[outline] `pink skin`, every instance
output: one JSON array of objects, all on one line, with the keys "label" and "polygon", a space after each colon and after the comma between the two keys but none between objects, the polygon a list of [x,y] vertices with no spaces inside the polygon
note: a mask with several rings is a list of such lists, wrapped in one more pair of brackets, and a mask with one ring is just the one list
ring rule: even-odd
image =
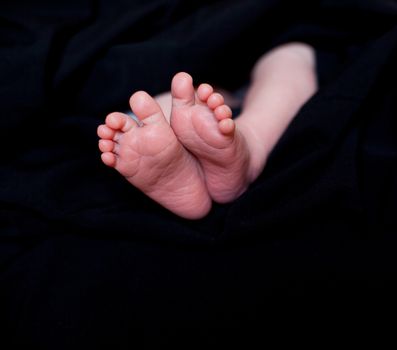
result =
[{"label": "pink skin", "polygon": [[[170,91],[168,91],[155,96],[154,98],[156,101],[160,106],[168,122],[170,122],[171,111],[172,107],[172,96]],[[223,97],[226,105],[232,107],[232,108],[241,106],[242,101],[234,96],[229,92],[218,88],[216,89]],[[201,85],[206,85],[210,86],[207,84],[203,84]]]},{"label": "pink skin", "polygon": [[106,117],[105,124],[98,127],[99,147],[102,152],[101,158],[105,164],[116,169],[132,184],[153,199],[177,215],[190,219],[203,218],[211,208],[211,199],[220,202],[227,202],[244,192],[250,181],[240,174],[247,171],[249,154],[241,134],[236,132],[231,110],[224,102],[223,95],[214,92],[212,87],[207,84],[200,85],[195,95],[191,77],[185,73],[179,73],[174,78],[172,84],[172,109],[170,126],[157,102],[144,92],[137,92],[130,99],[131,109],[144,124],[141,128],[126,114],[115,112]]},{"label": "pink skin", "polygon": [[212,87],[207,84],[201,84],[195,93],[191,76],[186,73],[179,73],[172,79],[171,93],[173,98],[170,123],[178,139],[198,160],[204,172],[208,192],[213,200],[220,203],[226,203],[232,201],[244,192],[256,174],[251,174],[250,159],[250,153],[244,135],[236,127],[235,122],[231,119],[232,113],[230,108],[224,104],[224,99],[222,95],[214,92]]},{"label": "pink skin", "polygon": [[157,202],[179,216],[189,219],[197,219],[206,215],[211,207],[211,201],[206,188],[202,171],[195,158],[180,144],[159,106],[147,93],[140,91],[131,96],[130,103],[132,110],[143,123],[144,127],[139,127],[128,115],[116,112],[109,114],[106,118],[105,124],[98,127],[99,147],[102,152],[101,158],[106,165],[114,168],[118,171],[133,185]]},{"label": "pink skin", "polygon": [[157,202],[176,214],[188,219],[197,219],[206,215],[211,207],[211,199],[220,203],[227,203],[241,195],[258,176],[265,165],[268,155],[300,108],[317,90],[313,49],[306,44],[298,43],[289,43],[274,49],[259,59],[252,72],[252,81],[244,100],[242,113],[235,122],[231,119],[232,113],[222,94],[216,93],[209,84],[201,84],[195,92],[192,79],[187,73],[179,73],[172,79],[171,94],[163,94],[156,97],[157,102],[144,92],[136,92],[130,99],[131,109],[145,125],[140,127],[127,115],[120,113],[112,113],[106,117],[106,124],[98,127],[99,147],[102,152],[102,159],[105,164],[116,169],[131,183]]},{"label": "pink skin", "polygon": [[241,195],[263,170],[269,154],[301,107],[317,90],[314,49],[305,44],[297,42],[281,45],[263,55],[257,62],[252,72],[251,82],[244,100],[242,112],[234,122],[231,118],[230,109],[224,105],[224,99],[221,94],[213,93],[213,88],[207,84],[200,85],[195,95],[191,76],[185,73],[179,73],[173,79],[171,92],[173,99],[171,114],[171,125],[180,142],[198,159],[204,171],[208,192],[214,201],[222,203],[229,202]]}]

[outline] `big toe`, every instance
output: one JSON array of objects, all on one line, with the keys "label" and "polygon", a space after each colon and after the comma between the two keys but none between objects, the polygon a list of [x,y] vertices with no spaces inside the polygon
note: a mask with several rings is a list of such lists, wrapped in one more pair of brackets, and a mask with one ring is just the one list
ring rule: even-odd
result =
[{"label": "big toe", "polygon": [[180,72],[175,75],[172,81],[171,87],[171,91],[173,99],[173,107],[186,106],[190,106],[194,105],[195,101],[195,94],[192,77],[188,74],[184,72]]},{"label": "big toe", "polygon": [[130,101],[130,105],[132,110],[137,117],[145,124],[151,124],[156,123],[160,121],[165,121],[164,115],[159,105],[150,95],[143,91],[138,91],[131,96]]}]

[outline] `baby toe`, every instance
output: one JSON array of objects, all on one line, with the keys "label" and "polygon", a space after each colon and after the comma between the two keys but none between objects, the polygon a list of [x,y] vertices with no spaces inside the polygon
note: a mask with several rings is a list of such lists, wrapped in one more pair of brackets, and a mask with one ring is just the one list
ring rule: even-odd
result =
[{"label": "baby toe", "polygon": [[199,86],[197,90],[197,95],[200,101],[205,103],[213,92],[214,91],[212,86],[208,84],[204,83]]},{"label": "baby toe", "polygon": [[112,152],[114,148],[114,142],[112,140],[108,140],[102,139],[100,140],[99,141],[99,147],[100,151],[105,153],[106,152]]},{"label": "baby toe", "polygon": [[107,126],[115,130],[120,130],[124,132],[127,132],[133,128],[136,124],[129,116],[123,113],[115,112],[113,112],[107,116],[105,121]]},{"label": "baby toe", "polygon": [[173,107],[183,107],[190,106],[194,105],[195,101],[195,94],[192,77],[188,74],[184,72],[181,72],[176,74],[172,80],[171,86],[172,102]]},{"label": "baby toe", "polygon": [[139,120],[143,122],[147,125],[151,124],[162,123],[166,122],[166,120],[162,110],[158,103],[147,93],[144,91],[139,91],[135,93],[130,97],[130,104],[131,108]]},{"label": "baby toe", "polygon": [[235,128],[235,124],[233,120],[229,118],[225,119],[224,119],[219,122],[219,129],[223,135],[230,135],[234,133]]},{"label": "baby toe", "polygon": [[231,118],[232,116],[232,111],[229,106],[225,105],[221,105],[217,107],[216,107],[214,111],[214,113],[216,117],[218,120],[222,120],[227,118]]},{"label": "baby toe", "polygon": [[115,154],[111,152],[104,152],[106,153],[102,153],[101,158],[104,164],[110,167],[115,167],[116,165],[117,159]]},{"label": "baby toe", "polygon": [[100,138],[109,140],[115,137],[115,131],[107,126],[105,125],[100,125],[97,130],[97,134]]},{"label": "baby toe", "polygon": [[224,99],[222,95],[218,93],[213,93],[208,97],[207,104],[210,109],[214,109],[224,104]]}]

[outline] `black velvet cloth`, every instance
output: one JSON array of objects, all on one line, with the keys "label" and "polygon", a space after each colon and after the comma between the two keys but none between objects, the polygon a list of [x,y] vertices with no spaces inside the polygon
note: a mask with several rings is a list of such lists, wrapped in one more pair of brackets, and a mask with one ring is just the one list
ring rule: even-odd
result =
[{"label": "black velvet cloth", "polygon": [[[0,217],[0,317],[4,323],[5,339],[18,343],[38,345],[42,349],[67,349],[86,342],[97,348],[118,348],[137,340],[136,326],[144,327],[147,337],[172,337],[173,331],[160,332],[157,327],[238,327],[271,318],[280,310],[315,307],[321,309],[347,301],[352,304],[390,298],[397,292],[397,87],[397,3],[393,1],[305,1],[188,1],[176,0],[130,1],[71,1],[61,0],[28,2],[2,1],[0,12],[0,104],[1,108]],[[171,78],[178,71],[188,71],[198,83],[206,81],[233,90],[248,82],[250,69],[259,56],[276,45],[298,39],[316,47],[320,90],[300,111],[273,152],[264,171],[248,191],[230,205],[216,205],[205,219],[189,222],[170,213],[129,185],[117,172],[101,164],[96,129],[109,111],[128,109],[128,97],[139,88],[154,94],[168,90]],[[195,333],[196,339],[210,337],[211,333]]]}]

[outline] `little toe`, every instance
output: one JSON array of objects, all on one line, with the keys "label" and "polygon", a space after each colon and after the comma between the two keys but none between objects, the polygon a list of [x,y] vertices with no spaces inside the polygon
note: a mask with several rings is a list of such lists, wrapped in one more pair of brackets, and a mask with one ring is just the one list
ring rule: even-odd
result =
[{"label": "little toe", "polygon": [[195,94],[192,77],[188,74],[184,72],[181,72],[176,74],[172,80],[171,86],[172,100],[172,106],[174,107],[189,106],[193,106],[195,103]]},{"label": "little toe", "polygon": [[114,148],[114,142],[112,140],[108,140],[103,139],[99,140],[99,144],[98,144],[100,151],[105,153],[106,152],[112,152]]},{"label": "little toe", "polygon": [[212,86],[208,84],[204,83],[199,86],[197,90],[197,95],[200,101],[205,103],[208,99],[209,97],[214,91]]},{"label": "little toe", "polygon": [[112,113],[111,113],[107,116],[105,121],[107,126],[115,130],[122,130],[123,132],[127,132],[137,125],[136,124],[128,115],[118,112],[114,112]]},{"label": "little toe", "polygon": [[156,101],[147,93],[143,91],[138,91],[131,96],[130,101],[130,105],[132,110],[137,117],[145,124],[151,124],[166,121],[165,117],[160,107]]},{"label": "little toe", "polygon": [[224,99],[222,95],[218,93],[213,93],[208,97],[207,104],[209,108],[214,110],[216,108],[224,104]]},{"label": "little toe", "polygon": [[100,138],[109,140],[113,139],[115,135],[115,131],[107,126],[105,125],[99,125],[97,129],[97,134]]},{"label": "little toe", "polygon": [[233,120],[229,118],[225,119],[224,119],[219,122],[219,129],[222,134],[227,135],[232,135],[234,132],[235,128],[235,124]]},{"label": "little toe", "polygon": [[104,152],[106,153],[102,153],[101,158],[104,164],[110,167],[115,167],[116,165],[117,159],[115,154],[111,152]]},{"label": "little toe", "polygon": [[214,111],[214,113],[216,117],[218,120],[222,120],[227,118],[231,118],[232,116],[232,111],[229,106],[225,105],[221,105],[217,107],[216,107]]}]

